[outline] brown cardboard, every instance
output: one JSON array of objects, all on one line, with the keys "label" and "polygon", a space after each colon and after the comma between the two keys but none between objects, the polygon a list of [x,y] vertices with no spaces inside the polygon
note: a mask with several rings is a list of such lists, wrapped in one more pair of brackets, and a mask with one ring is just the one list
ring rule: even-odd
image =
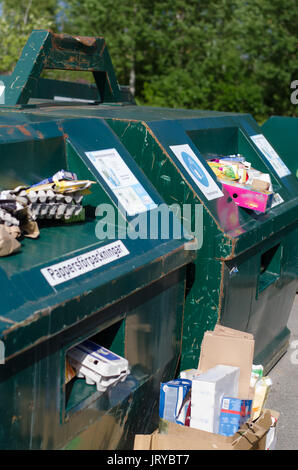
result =
[{"label": "brown cardboard", "polygon": [[250,381],[254,352],[254,342],[253,335],[216,324],[214,331],[209,331],[205,332],[201,347],[201,353],[198,368],[202,373],[219,364],[234,366],[240,368],[239,389],[237,397],[247,399],[253,397],[253,392],[250,386]]},{"label": "brown cardboard", "polygon": [[252,189],[259,191],[268,191],[270,187],[270,183],[256,178],[252,180]]},{"label": "brown cardboard", "polygon": [[158,431],[157,429],[154,433],[146,435],[135,435],[134,446],[134,450],[152,450],[152,443],[153,437]]},{"label": "brown cardboard", "polygon": [[34,239],[39,237],[40,232],[38,226],[37,222],[30,220],[27,219],[22,225],[21,229],[25,237],[32,238]]},{"label": "brown cardboard", "polygon": [[0,256],[6,256],[18,251],[19,250],[21,246],[19,242],[17,241],[13,235],[11,235],[4,225],[0,225]]},{"label": "brown cardboard", "polygon": [[233,329],[219,324],[216,324],[214,329],[213,332],[214,333],[222,335],[229,336],[241,337],[245,339],[255,340],[254,339],[254,338],[253,334],[252,334],[238,330]]},{"label": "brown cardboard", "polygon": [[203,431],[196,429],[171,423],[167,423],[166,430],[163,423],[163,433],[156,431],[149,435],[136,435],[134,450],[265,450],[266,435],[271,425],[271,416],[279,414],[273,410],[263,410],[259,418],[254,422],[247,423],[233,436],[228,437]]}]

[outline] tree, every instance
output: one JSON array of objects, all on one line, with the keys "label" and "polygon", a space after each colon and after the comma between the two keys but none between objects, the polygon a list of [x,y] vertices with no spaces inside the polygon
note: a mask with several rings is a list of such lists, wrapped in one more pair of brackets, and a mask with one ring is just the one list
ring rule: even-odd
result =
[{"label": "tree", "polygon": [[[177,13],[168,26],[163,26],[168,35],[168,46],[162,49],[162,41],[158,43],[160,52],[157,57],[149,80],[144,83],[144,101],[163,106],[167,105],[252,113],[260,121],[272,114],[295,115],[298,109],[290,104],[290,84],[298,75],[297,37],[298,15],[297,1],[293,0],[285,4],[280,0],[236,0],[232,1],[219,0],[212,2],[187,2],[178,9],[179,2],[171,2]],[[162,18],[164,25],[170,10]],[[166,10],[164,1],[163,9]]]},{"label": "tree", "polygon": [[69,31],[77,34],[92,35],[103,35],[106,39],[119,81],[123,84],[129,84],[138,101],[148,104],[163,106],[210,109],[229,111],[250,112],[260,120],[272,113],[295,114],[296,110],[290,103],[290,83],[298,77],[296,32],[298,24],[298,9],[296,0],[289,0],[286,5],[282,0],[215,0],[211,2],[204,0],[161,0],[157,2],[145,0],[105,0],[68,0],[67,14]]},{"label": "tree", "polygon": [[[208,109],[251,113],[260,121],[273,114],[297,115],[297,107],[290,102],[291,83],[298,78],[297,34],[298,22],[298,7],[297,0],[262,0],[158,0],[46,0],[2,0],[3,14],[0,20],[0,35],[2,54],[0,60],[0,73],[12,69],[32,28],[58,29],[63,16],[63,32],[89,36],[104,36],[112,59],[119,83],[123,85],[129,85],[138,103],[161,106]],[[64,76],[74,81],[83,74],[67,72]],[[63,77],[62,73],[58,71],[47,71],[48,76]]]},{"label": "tree", "polygon": [[133,93],[138,94],[143,85],[143,79],[142,64],[146,56],[147,45],[145,39],[148,28],[148,21],[152,7],[152,3],[147,0],[122,0],[118,2],[114,0],[99,1],[97,0],[67,0],[67,6],[65,11],[68,22],[66,22],[67,32],[76,34],[92,36],[104,36],[117,74],[118,79],[121,84],[129,84]]},{"label": "tree", "polygon": [[0,73],[7,73],[12,71],[16,62],[20,56],[22,50],[29,36],[33,29],[55,29],[55,23],[57,4],[56,0],[18,0],[18,3],[14,0],[1,0],[2,14],[0,18],[0,41],[1,45],[0,66]]}]

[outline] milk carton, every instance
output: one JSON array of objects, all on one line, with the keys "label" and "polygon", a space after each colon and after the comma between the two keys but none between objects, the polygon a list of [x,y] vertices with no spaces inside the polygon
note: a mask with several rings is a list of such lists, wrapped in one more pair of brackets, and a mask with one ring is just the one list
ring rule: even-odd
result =
[{"label": "milk carton", "polygon": [[183,379],[177,379],[164,383],[160,383],[160,391],[159,414],[160,418],[162,418],[168,421],[173,422],[180,424],[180,417],[178,418],[180,414],[181,408],[183,404],[184,399],[190,390],[191,388],[191,380]]},{"label": "milk carton", "polygon": [[231,397],[223,397],[222,402],[221,408],[219,430],[219,434],[227,436],[231,436],[235,434],[242,425],[244,423],[251,417],[252,404],[252,400],[247,399],[247,400]]}]

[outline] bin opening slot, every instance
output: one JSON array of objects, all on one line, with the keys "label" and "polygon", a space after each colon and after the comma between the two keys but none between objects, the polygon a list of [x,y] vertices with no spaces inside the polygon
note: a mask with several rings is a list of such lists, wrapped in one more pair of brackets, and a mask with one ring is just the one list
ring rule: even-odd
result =
[{"label": "bin opening slot", "polygon": [[[101,98],[93,76],[91,72],[80,71],[82,72],[65,71],[65,77],[59,80],[53,79],[51,77],[51,71],[47,71],[42,73],[41,77],[38,82],[31,99],[49,100],[53,100],[57,106],[57,102],[61,102],[65,104],[65,102],[87,104],[95,104],[100,102]],[[69,79],[74,81],[65,81]]]},{"label": "bin opening slot", "polygon": [[270,285],[278,279],[280,275],[281,263],[281,244],[279,243],[260,255],[260,267],[258,285],[258,293],[266,289]]},{"label": "bin opening slot", "polygon": [[128,361],[124,357],[124,340],[125,320],[122,320],[95,334],[74,345],[65,352],[65,413],[73,412],[86,406],[95,399],[105,394],[105,392],[125,381],[130,372]]},{"label": "bin opening slot", "polygon": [[[229,158],[237,156],[245,159],[245,161],[250,163],[251,168],[262,173],[270,176],[273,193],[280,189],[280,184],[271,170],[267,167],[262,159],[255,149],[254,149],[252,141],[243,132],[239,127],[233,126],[228,127],[224,127],[209,129],[190,131],[186,132],[196,146],[203,157],[208,162],[215,159]],[[241,174],[241,180],[234,181],[242,184],[246,176]],[[261,182],[256,181],[262,189]],[[247,172],[246,177],[249,176]]]}]

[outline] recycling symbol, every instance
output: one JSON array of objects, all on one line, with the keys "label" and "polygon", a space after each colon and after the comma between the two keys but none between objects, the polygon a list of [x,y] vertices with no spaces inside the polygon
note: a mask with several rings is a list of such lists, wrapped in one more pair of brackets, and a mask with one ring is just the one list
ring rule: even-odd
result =
[{"label": "recycling symbol", "polygon": [[189,170],[193,175],[199,182],[201,184],[206,187],[208,187],[209,183],[206,175],[202,169],[198,164],[189,154],[182,150],[181,155],[181,156],[186,165]]}]

